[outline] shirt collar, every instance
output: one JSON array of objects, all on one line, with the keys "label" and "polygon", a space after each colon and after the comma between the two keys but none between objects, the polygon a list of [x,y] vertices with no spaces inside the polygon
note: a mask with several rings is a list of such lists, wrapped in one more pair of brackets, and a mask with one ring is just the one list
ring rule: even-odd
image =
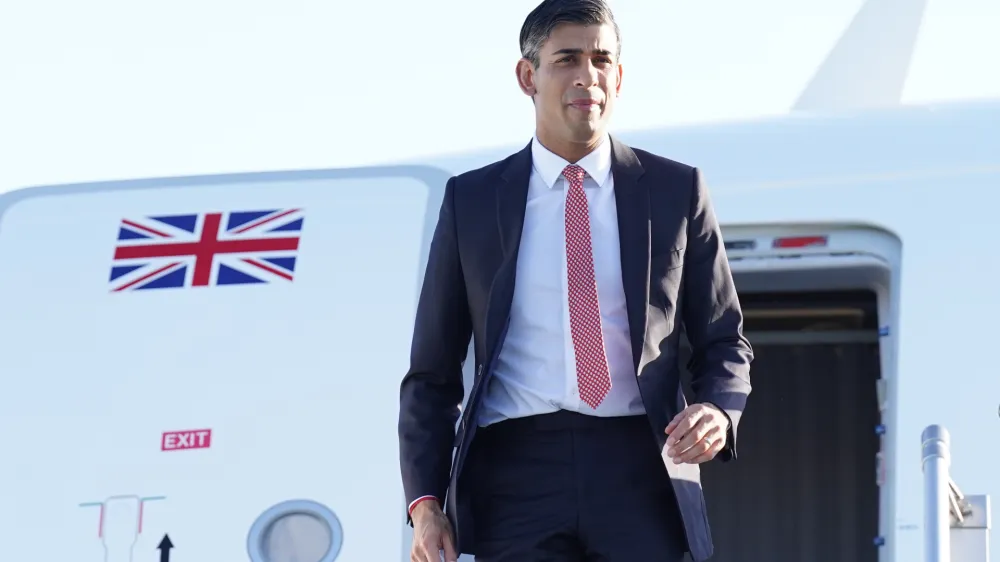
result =
[{"label": "shirt collar", "polygon": [[[531,146],[533,167],[547,186],[551,188],[555,186],[563,171],[570,163],[564,159],[545,148],[535,135]],[[575,163],[584,169],[589,177],[595,181],[599,187],[604,187],[611,172],[611,144],[606,134],[600,144],[590,153]]]}]

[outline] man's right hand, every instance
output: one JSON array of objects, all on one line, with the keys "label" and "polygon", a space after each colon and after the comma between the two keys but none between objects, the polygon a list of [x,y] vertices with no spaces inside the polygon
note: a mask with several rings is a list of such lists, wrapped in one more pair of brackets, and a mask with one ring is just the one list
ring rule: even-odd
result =
[{"label": "man's right hand", "polygon": [[457,562],[458,558],[450,523],[436,501],[423,501],[414,507],[411,517],[414,525],[414,533],[411,551],[411,562],[441,562],[441,553],[443,549],[445,562]]}]

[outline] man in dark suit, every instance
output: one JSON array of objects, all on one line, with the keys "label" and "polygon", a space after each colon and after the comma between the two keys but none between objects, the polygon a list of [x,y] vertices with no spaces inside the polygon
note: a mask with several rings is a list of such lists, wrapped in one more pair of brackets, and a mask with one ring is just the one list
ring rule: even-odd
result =
[{"label": "man in dark suit", "polygon": [[[626,145],[605,132],[621,85],[620,35],[610,10],[602,0],[545,0],[527,17],[521,32],[522,57],[517,66],[519,85],[536,107],[536,134],[528,146],[504,160],[451,178],[446,186],[418,304],[409,370],[402,383],[399,428],[402,477],[414,534],[412,561],[456,561],[458,552],[473,553],[481,562],[673,562],[689,552],[696,561],[713,553],[699,474],[699,462],[734,459],[738,423],[750,390],[751,347],[742,334],[742,314],[709,195],[697,169]],[[693,404],[687,403],[679,381],[678,351],[682,328],[692,346]],[[476,366],[474,383],[465,409],[462,366],[473,335]]]}]

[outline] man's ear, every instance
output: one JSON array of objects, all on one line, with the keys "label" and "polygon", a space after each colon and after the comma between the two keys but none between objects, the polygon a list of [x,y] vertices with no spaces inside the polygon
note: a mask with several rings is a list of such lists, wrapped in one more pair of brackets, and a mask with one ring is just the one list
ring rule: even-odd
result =
[{"label": "man's ear", "polygon": [[615,89],[616,97],[620,95],[622,83],[623,67],[621,63],[618,63],[617,68],[617,75],[618,75],[616,87]]},{"label": "man's ear", "polygon": [[518,62],[515,68],[519,86],[524,94],[530,96],[534,96],[536,92],[535,81],[535,70],[533,64],[528,60],[522,57]]}]

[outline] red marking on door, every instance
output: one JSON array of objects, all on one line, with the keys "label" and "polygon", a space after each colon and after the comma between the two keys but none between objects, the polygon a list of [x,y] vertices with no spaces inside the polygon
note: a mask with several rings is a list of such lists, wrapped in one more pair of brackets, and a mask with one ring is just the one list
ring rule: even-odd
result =
[{"label": "red marking on door", "polygon": [[168,451],[210,448],[212,438],[211,429],[200,429],[198,430],[172,431],[163,433],[161,443],[161,451]]}]

